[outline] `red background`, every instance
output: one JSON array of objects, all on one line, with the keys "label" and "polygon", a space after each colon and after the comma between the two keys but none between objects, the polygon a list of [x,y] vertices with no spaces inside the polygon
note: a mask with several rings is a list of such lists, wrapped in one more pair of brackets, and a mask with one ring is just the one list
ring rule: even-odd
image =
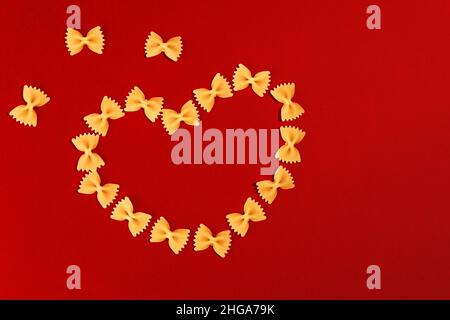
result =
[{"label": "red background", "polygon": [[[307,298],[450,298],[449,118],[449,1],[375,1],[382,8],[382,31],[367,30],[365,9],[372,1],[228,1],[224,2],[158,1],[33,1],[13,0],[0,3],[0,89],[2,153],[0,157],[2,218],[0,226],[0,298],[122,298],[129,299],[204,298],[302,299]],[[76,193],[81,174],[75,170],[78,153],[69,139],[87,130],[81,117],[97,110],[105,94],[123,103],[127,94],[135,84],[150,96],[163,96],[167,107],[178,108],[191,97],[192,89],[207,86],[215,72],[222,72],[230,81],[237,63],[245,63],[252,71],[271,70],[273,84],[290,81],[297,83],[296,99],[307,109],[305,115],[292,123],[308,132],[300,146],[303,163],[287,166],[295,175],[296,189],[281,192],[273,205],[264,204],[268,218],[265,222],[253,223],[245,239],[234,235],[231,250],[224,260],[211,251],[193,252],[192,242],[176,257],[165,243],[149,244],[150,228],[138,238],[132,238],[124,223],[109,219],[110,211],[101,209],[94,196],[83,196]],[[153,125],[139,112],[112,123],[110,131],[97,150],[108,164],[100,171],[104,182],[116,182],[121,185],[120,198],[128,194],[138,210],[151,213],[154,221],[163,214],[175,228],[189,227],[192,235],[200,222],[217,232],[228,227],[224,215],[241,209],[247,196],[260,200],[252,184],[261,179],[258,165],[214,166],[174,166],[169,159],[172,143],[159,122]],[[261,99],[249,90],[236,93],[234,98],[218,101],[212,113],[200,112],[206,128],[278,128],[279,105],[268,96]],[[64,41],[67,5],[77,4],[81,7],[82,33],[99,24],[105,32],[106,44],[103,56],[85,50],[74,57],[69,56]],[[20,103],[23,84],[37,85],[50,95],[51,103],[38,110],[38,128],[20,126],[8,116],[9,110]],[[143,48],[146,37],[152,29],[165,38],[182,35],[185,50],[176,64],[161,56],[145,60]],[[372,292],[366,288],[366,268],[375,263],[382,269],[382,290]],[[66,266],[77,263],[82,269],[82,290],[66,289]]]}]

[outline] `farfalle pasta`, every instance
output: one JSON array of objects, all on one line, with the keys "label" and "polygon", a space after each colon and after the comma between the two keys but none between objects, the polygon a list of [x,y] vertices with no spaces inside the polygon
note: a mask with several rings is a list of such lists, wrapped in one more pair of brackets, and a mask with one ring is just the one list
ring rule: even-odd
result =
[{"label": "farfalle pasta", "polygon": [[249,221],[256,222],[262,221],[266,219],[265,213],[261,206],[256,201],[249,197],[246,201],[244,205],[244,214],[238,213],[232,213],[227,215],[226,218],[232,230],[242,237],[244,237],[248,231],[249,227]]},{"label": "farfalle pasta", "polygon": [[190,231],[189,229],[177,229],[171,232],[170,225],[164,217],[160,217],[154,225],[153,225],[151,233],[150,242],[154,243],[157,242],[162,242],[166,240],[168,241],[168,245],[175,254],[179,254],[186,244],[188,240]]},{"label": "farfalle pasta", "polygon": [[68,28],[66,34],[66,45],[71,56],[75,55],[82,51],[85,46],[86,46],[92,51],[98,54],[102,54],[104,46],[104,38],[103,33],[100,26],[97,26],[88,31],[87,35],[83,36],[78,30],[72,28]]},{"label": "farfalle pasta", "polygon": [[223,98],[228,98],[233,96],[233,91],[232,93],[231,87],[227,80],[218,72],[213,79],[211,83],[211,89],[202,88],[193,90],[194,95],[196,99],[200,106],[208,112],[210,112],[214,106],[216,97]]},{"label": "farfalle pasta", "polygon": [[163,103],[164,99],[161,97],[154,97],[147,99],[142,91],[139,87],[135,86],[128,95],[126,99],[126,106],[124,110],[127,112],[134,112],[143,109],[146,116],[151,122],[155,122],[161,111],[163,107]]},{"label": "farfalle pasta", "polygon": [[292,100],[294,96],[295,92],[295,83],[284,83],[286,84],[281,84],[271,90],[271,94],[278,102],[282,103],[281,112],[281,121],[288,121],[293,120],[299,117],[304,113],[304,109],[300,105]]},{"label": "farfalle pasta", "polygon": [[194,251],[200,251],[208,249],[210,246],[220,257],[224,258],[228,251],[231,245],[231,232],[228,230],[219,232],[216,236],[213,236],[212,231],[208,227],[201,223],[196,232],[194,239]]},{"label": "farfalle pasta", "polygon": [[107,133],[109,126],[109,120],[115,120],[121,118],[125,115],[120,106],[117,102],[110,98],[106,96],[104,96],[101,103],[101,114],[93,113],[88,115],[83,118],[90,129],[91,129],[96,133],[105,136]]},{"label": "farfalle pasta", "polygon": [[233,80],[233,86],[234,91],[238,91],[242,90],[246,88],[250,85],[252,89],[258,96],[263,97],[269,86],[270,82],[270,71],[263,71],[259,72],[252,76],[251,72],[247,67],[240,63],[234,73]]},{"label": "farfalle pasta", "polygon": [[151,218],[151,215],[141,212],[134,212],[133,204],[129,198],[126,197],[119,201],[113,210],[111,215],[111,219],[118,221],[127,221],[129,230],[133,237],[135,237],[145,230]]},{"label": "farfalle pasta", "polygon": [[147,58],[156,56],[160,54],[160,53],[164,53],[168,58],[174,61],[178,60],[182,52],[183,44],[182,46],[182,41],[180,36],[172,37],[165,43],[162,38],[155,32],[151,32],[147,38],[145,45],[145,53]]},{"label": "farfalle pasta", "polygon": [[[147,98],[144,93],[138,86],[134,86],[125,99],[125,109],[112,99],[104,95],[101,105],[101,113],[92,113],[83,118],[88,126],[94,133],[81,134],[71,140],[74,145],[81,153],[77,163],[77,171],[89,171],[81,180],[78,190],[80,194],[95,194],[100,205],[105,209],[114,202],[120,188],[118,184],[110,183],[102,184],[98,169],[106,164],[95,151],[98,145],[100,137],[107,134],[111,120],[115,120],[124,117],[126,112],[137,112],[142,110],[149,121],[155,122],[161,113],[161,120],[164,128],[171,135],[175,133],[183,123],[192,126],[200,125],[199,113],[192,99],[187,101],[179,111],[164,107],[164,98],[160,97]],[[205,224],[200,224],[195,233],[193,243],[194,251],[203,251],[210,248],[220,257],[225,258],[230,249],[232,240],[232,231],[242,237],[247,235],[251,222],[258,222],[266,220],[266,213],[260,204],[249,196],[245,202],[242,213],[230,213],[225,216],[231,230],[225,230],[214,234]],[[233,74],[233,90],[227,79],[219,73],[214,74],[210,88],[201,88],[193,90],[194,97],[200,107],[209,112],[213,109],[217,98],[229,98],[233,96],[233,91],[239,91],[251,87],[252,91],[261,98],[265,96],[271,81],[271,72],[261,71],[254,74],[244,64],[239,64]],[[110,219],[117,221],[126,222],[129,232],[135,237],[144,232],[152,219],[152,215],[142,212],[135,212],[133,204],[128,197],[123,197],[112,209]],[[149,239],[151,243],[167,242],[169,247],[175,254],[179,254],[189,241],[190,229],[171,229],[169,222],[162,215],[152,226]],[[101,54],[104,46],[104,38],[100,26],[90,30],[85,38],[79,31],[68,28],[66,35],[66,44],[71,56],[79,53],[86,46],[94,52]],[[293,176],[285,167],[279,166],[273,176],[273,180],[263,180],[256,183],[258,193],[265,202],[272,205],[279,191],[295,188]],[[162,53],[168,58],[174,61],[178,60],[183,50],[183,44],[180,36],[171,38],[165,42],[157,33],[151,32],[146,39],[145,54],[147,58],[156,56]],[[301,162],[300,153],[296,146],[305,136],[305,132],[296,127],[284,126],[279,129],[284,143],[276,152],[275,157],[283,162],[292,163]],[[270,91],[272,97],[282,104],[281,111],[281,121],[294,120],[304,113],[304,109],[297,103],[293,101],[295,92],[295,83],[282,83]],[[10,114],[21,123],[36,125],[36,114],[33,109],[48,102],[49,98],[38,89],[24,86],[24,99],[28,105],[16,107]]]},{"label": "farfalle pasta", "polygon": [[276,152],[275,157],[280,160],[287,163],[296,163],[301,162],[300,151],[294,146],[301,142],[305,135],[305,132],[300,129],[296,127],[288,126],[284,126],[280,128],[280,133],[282,138],[285,143],[284,145],[280,147],[278,151]]},{"label": "farfalle pasta", "polygon": [[99,142],[99,136],[92,134],[82,134],[72,139],[72,143],[79,151],[83,152],[78,161],[77,166],[77,171],[91,171],[96,169],[105,165],[104,161],[98,154],[93,152],[93,151],[97,146]]},{"label": "farfalle pasta", "polygon": [[50,98],[41,90],[35,87],[25,85],[22,92],[23,98],[26,104],[17,106],[10,111],[9,115],[18,122],[26,126],[30,126],[37,127],[37,114],[34,109],[38,107],[42,107],[50,101]]},{"label": "farfalle pasta", "polygon": [[166,108],[162,110],[162,119],[163,125],[167,132],[171,135],[179,128],[182,121],[188,125],[195,126],[199,125],[199,117],[197,109],[192,101],[193,100],[188,100],[182,107],[179,113],[171,109]]},{"label": "farfalle pasta", "polygon": [[97,171],[91,171],[84,176],[81,182],[79,187],[78,192],[82,194],[97,194],[97,199],[101,206],[104,208],[108,207],[114,200],[117,195],[119,188],[119,184],[108,183],[101,186],[101,180],[100,176]]},{"label": "farfalle pasta", "polygon": [[284,189],[282,190],[291,189],[295,187],[293,178],[291,174],[287,169],[282,166],[279,166],[274,175],[273,181],[269,180],[265,180],[257,182],[257,188],[258,192],[263,199],[270,204],[274,201],[277,195],[278,189]]}]

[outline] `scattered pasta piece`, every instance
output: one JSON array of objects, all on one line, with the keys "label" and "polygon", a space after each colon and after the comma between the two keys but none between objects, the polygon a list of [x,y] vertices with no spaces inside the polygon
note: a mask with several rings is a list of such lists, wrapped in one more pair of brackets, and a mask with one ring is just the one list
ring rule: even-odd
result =
[{"label": "scattered pasta piece", "polygon": [[211,89],[202,88],[193,90],[196,100],[200,105],[204,109],[208,112],[210,112],[214,106],[216,97],[224,98],[228,98],[233,96],[233,91],[232,93],[231,87],[227,80],[218,72],[213,79],[211,83]]},{"label": "scattered pasta piece", "polygon": [[240,63],[234,73],[233,80],[234,91],[239,91],[244,89],[251,85],[252,89],[258,96],[263,97],[269,86],[270,82],[270,71],[263,71],[256,73],[254,77],[252,75],[250,71],[247,67]]},{"label": "scattered pasta piece", "polygon": [[166,109],[166,108],[162,110],[162,119],[163,125],[167,132],[171,135],[180,127],[181,122],[185,123],[192,126],[199,126],[199,117],[197,109],[191,99],[182,106],[180,113],[178,113],[171,109]]},{"label": "scattered pasta piece", "polygon": [[119,185],[110,183],[106,184],[102,186],[101,183],[101,179],[99,175],[96,171],[91,171],[85,175],[81,182],[79,187],[78,192],[82,194],[92,194],[97,193],[97,199],[101,206],[105,208],[111,204],[114,200],[118,193]]},{"label": "scattered pasta piece", "polygon": [[188,240],[190,231],[189,229],[177,229],[171,232],[169,224],[164,217],[160,217],[154,225],[153,225],[151,233],[150,242],[154,243],[163,241],[168,240],[169,246],[174,253],[177,254],[184,248]]},{"label": "scattered pasta piece", "polygon": [[280,128],[281,136],[285,144],[279,148],[275,155],[276,158],[284,162],[289,163],[296,163],[301,162],[300,151],[294,146],[303,140],[305,132],[296,127],[288,126],[284,126]]},{"label": "scattered pasta piece", "polygon": [[111,219],[118,221],[128,221],[128,227],[131,234],[135,237],[145,230],[151,218],[151,215],[141,212],[134,212],[133,205],[128,197],[125,197],[116,205],[112,212]]},{"label": "scattered pasta piece", "polygon": [[84,117],[84,119],[89,128],[98,134],[105,136],[107,133],[109,126],[108,119],[115,120],[121,118],[125,115],[120,106],[117,102],[110,98],[104,95],[101,105],[101,114],[95,113],[90,114]]},{"label": "scattered pasta piece", "polygon": [[281,114],[281,120],[286,121],[293,120],[299,117],[304,113],[304,109],[297,103],[292,101],[295,93],[295,83],[288,83],[286,84],[281,84],[271,90],[271,94],[278,102],[282,103]]},{"label": "scattered pasta piece", "polygon": [[249,197],[246,201],[244,205],[244,214],[236,213],[232,213],[227,215],[226,217],[230,226],[231,226],[232,230],[242,237],[245,236],[249,228],[249,221],[257,222],[262,221],[266,219],[265,213],[261,206],[256,201]]},{"label": "scattered pasta piece", "polygon": [[145,52],[147,58],[157,56],[162,52],[170,59],[174,61],[178,60],[182,52],[182,41],[180,36],[178,36],[171,38],[165,43],[162,38],[155,32],[150,32],[145,44]]},{"label": "scattered pasta piece", "polygon": [[214,251],[221,257],[224,258],[228,251],[231,245],[231,238],[230,231],[228,230],[220,232],[214,237],[210,229],[201,223],[196,232],[194,240],[194,250],[199,251],[204,250],[211,246],[212,246]]},{"label": "scattered pasta piece", "polygon": [[104,37],[100,26],[92,28],[90,31],[89,30],[85,38],[78,30],[72,28],[68,28],[66,34],[66,45],[71,56],[75,55],[82,51],[85,45],[92,51],[98,54],[102,54],[104,46]]},{"label": "scattered pasta piece", "polygon": [[277,195],[277,189],[291,189],[295,187],[293,178],[290,172],[282,166],[279,166],[277,170],[274,175],[274,181],[266,180],[257,182],[257,188],[258,192],[263,199],[270,204],[274,201]]},{"label": "scattered pasta piece", "polygon": [[43,106],[48,103],[50,99],[44,92],[37,88],[26,85],[23,88],[23,99],[26,103],[26,105],[20,105],[12,109],[9,113],[10,116],[18,122],[26,126],[30,126],[37,127],[37,114],[34,108]]},{"label": "scattered pasta piece", "polygon": [[73,145],[80,151],[85,153],[80,157],[77,164],[77,171],[91,171],[95,170],[100,167],[104,166],[105,164],[102,158],[97,154],[92,151],[97,147],[99,140],[99,136],[92,134],[82,134],[72,139]]},{"label": "scattered pasta piece", "polygon": [[127,97],[126,102],[126,106],[124,110],[127,112],[134,112],[143,109],[146,116],[151,122],[155,122],[157,118],[161,112],[163,105],[164,98],[160,97],[153,97],[149,99],[146,99],[144,94],[139,87],[135,86],[130,92]]}]

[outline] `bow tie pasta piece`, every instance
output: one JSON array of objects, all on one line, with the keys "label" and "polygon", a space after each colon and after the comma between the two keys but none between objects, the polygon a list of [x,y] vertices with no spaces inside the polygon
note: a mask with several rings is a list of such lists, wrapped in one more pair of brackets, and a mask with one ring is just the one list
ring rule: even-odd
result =
[{"label": "bow tie pasta piece", "polygon": [[81,182],[79,187],[78,192],[82,194],[92,194],[97,193],[97,199],[101,206],[105,208],[111,204],[114,200],[117,195],[119,189],[119,185],[110,183],[101,186],[101,179],[99,175],[96,171],[91,171],[85,175]]},{"label": "bow tie pasta piece", "polygon": [[282,166],[279,166],[277,170],[274,175],[274,181],[266,180],[257,182],[257,188],[258,192],[263,199],[270,204],[274,201],[277,195],[277,189],[291,189],[295,187],[293,178],[290,172]]},{"label": "bow tie pasta piece", "polygon": [[244,205],[244,214],[236,213],[232,213],[227,215],[226,217],[230,226],[231,226],[232,230],[242,237],[245,236],[249,228],[249,221],[257,222],[261,221],[266,220],[265,212],[262,208],[256,201],[249,197],[246,201]]},{"label": "bow tie pasta piece", "polygon": [[229,230],[224,231],[220,232],[214,237],[210,229],[201,223],[196,232],[194,239],[194,250],[197,251],[205,250],[211,246],[212,246],[214,251],[221,257],[224,258],[228,251],[231,245],[231,234]]},{"label": "bow tie pasta piece", "polygon": [[127,112],[134,112],[143,109],[146,116],[151,122],[155,122],[161,111],[163,107],[163,103],[164,99],[161,97],[153,97],[149,99],[146,99],[144,94],[139,87],[135,86],[130,92],[127,97],[126,102],[126,106],[124,110]]},{"label": "bow tie pasta piece", "polygon": [[77,171],[92,171],[96,169],[105,165],[103,159],[97,154],[92,151],[97,147],[99,140],[99,136],[92,134],[83,134],[72,139],[73,145],[80,151],[84,153],[79,159],[77,165]]},{"label": "bow tie pasta piece", "polygon": [[10,116],[18,122],[26,126],[30,126],[37,127],[37,114],[34,108],[43,106],[48,103],[50,99],[44,92],[37,88],[26,85],[23,88],[23,99],[26,103],[26,105],[20,105],[12,109],[9,113]]},{"label": "bow tie pasta piece", "polygon": [[271,90],[271,94],[278,102],[282,103],[281,113],[281,117],[282,121],[288,121],[293,120],[299,117],[304,113],[304,109],[297,103],[292,101],[295,93],[295,83],[288,83],[286,84],[281,84]]},{"label": "bow tie pasta piece", "polygon": [[233,80],[234,91],[239,91],[244,89],[251,85],[252,89],[258,96],[263,97],[269,86],[270,82],[270,71],[263,71],[259,72],[254,76],[252,76],[251,71],[247,67],[240,63],[234,73]]},{"label": "bow tie pasta piece", "polygon": [[174,61],[178,60],[182,52],[182,41],[180,36],[178,36],[171,38],[165,43],[162,38],[155,32],[150,32],[145,44],[145,52],[147,58],[157,56],[162,52],[170,59]]},{"label": "bow tie pasta piece", "polygon": [[96,133],[105,136],[107,133],[109,126],[108,120],[115,120],[121,118],[125,115],[120,106],[117,102],[110,98],[104,95],[101,105],[101,114],[93,113],[88,115],[83,118],[90,129],[91,129]]},{"label": "bow tie pasta piece", "polygon": [[92,51],[98,54],[102,54],[104,45],[104,37],[100,26],[92,28],[85,37],[78,31],[72,28],[68,28],[66,34],[66,45],[71,56],[75,55],[82,51],[85,45]]},{"label": "bow tie pasta piece", "polygon": [[285,143],[284,145],[280,147],[278,151],[276,152],[275,157],[280,160],[287,163],[296,163],[301,162],[300,151],[294,146],[303,140],[305,132],[296,127],[288,126],[284,126],[280,128],[280,133],[282,138]]},{"label": "bow tie pasta piece", "polygon": [[118,202],[112,212],[111,219],[118,221],[128,221],[128,227],[131,234],[135,237],[145,230],[151,218],[151,215],[141,212],[134,212],[133,204],[128,197],[126,197],[119,202]]},{"label": "bow tie pasta piece", "polygon": [[226,78],[219,73],[217,73],[213,79],[211,83],[211,89],[202,88],[193,90],[196,100],[202,108],[209,112],[211,111],[215,103],[215,97],[224,98],[228,98],[233,96],[233,91],[232,93],[231,87]]},{"label": "bow tie pasta piece", "polygon": [[199,126],[199,117],[197,109],[191,99],[182,106],[180,113],[178,113],[171,109],[166,108],[162,110],[162,119],[163,125],[167,132],[171,135],[180,127],[181,122],[185,123],[192,126]]},{"label": "bow tie pasta piece", "polygon": [[188,240],[190,231],[189,229],[177,229],[173,231],[170,230],[170,225],[164,217],[160,217],[154,225],[153,225],[151,233],[150,242],[154,243],[163,241],[168,240],[169,246],[174,253],[177,254],[184,248]]}]

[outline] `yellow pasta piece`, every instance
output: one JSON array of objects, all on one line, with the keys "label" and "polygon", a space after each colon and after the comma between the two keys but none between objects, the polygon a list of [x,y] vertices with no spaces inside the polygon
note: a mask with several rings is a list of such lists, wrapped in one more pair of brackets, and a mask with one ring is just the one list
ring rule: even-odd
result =
[{"label": "yellow pasta piece", "polygon": [[139,87],[135,86],[130,92],[127,97],[126,102],[126,106],[124,110],[127,112],[134,112],[143,109],[146,116],[151,122],[155,122],[157,118],[161,112],[163,105],[164,98],[160,97],[153,97],[149,99],[146,99],[144,94]]},{"label": "yellow pasta piece", "polygon": [[226,217],[230,226],[231,226],[232,230],[242,237],[245,236],[249,228],[249,221],[257,222],[262,221],[266,219],[265,213],[261,206],[256,201],[249,197],[246,201],[244,205],[244,214],[236,213],[232,213],[227,215]]},{"label": "yellow pasta piece", "polygon": [[99,140],[99,136],[92,134],[82,134],[72,139],[72,142],[76,148],[80,151],[84,153],[79,159],[77,165],[77,171],[91,171],[95,170],[100,167],[104,166],[105,164],[102,158],[97,154],[92,151],[97,147]]},{"label": "yellow pasta piece", "polygon": [[285,84],[281,84],[271,90],[271,94],[278,102],[282,103],[281,114],[281,120],[286,121],[293,120],[299,117],[304,113],[304,109],[297,103],[292,101],[295,93],[295,83],[287,83]]},{"label": "yellow pasta piece", "polygon": [[177,229],[173,231],[170,230],[170,225],[164,217],[160,217],[154,225],[153,225],[151,233],[150,242],[154,243],[163,241],[168,240],[169,246],[174,253],[177,254],[183,249],[187,242],[189,237],[190,229]]},{"label": "yellow pasta piece", "polygon": [[213,79],[211,83],[211,89],[202,88],[193,90],[196,100],[202,108],[209,112],[211,111],[215,103],[215,97],[226,98],[233,97],[233,93],[231,87],[226,78],[219,73],[217,73]]},{"label": "yellow pasta piece", "polygon": [[276,158],[284,162],[289,163],[296,163],[301,162],[300,151],[294,146],[302,141],[305,135],[305,132],[296,127],[288,126],[284,126],[280,128],[281,136],[285,144],[279,148],[275,155]]},{"label": "yellow pasta piece", "polygon": [[79,187],[78,192],[82,194],[92,194],[97,193],[97,199],[101,206],[105,208],[111,204],[114,200],[117,195],[119,189],[119,185],[110,183],[101,185],[101,179],[99,175],[96,171],[91,171],[85,175],[81,182]]},{"label": "yellow pasta piece", "polygon": [[112,212],[111,219],[118,221],[128,221],[128,227],[131,234],[135,237],[145,230],[151,218],[151,215],[141,212],[134,212],[133,204],[128,197],[125,197],[116,205]]},{"label": "yellow pasta piece", "polygon": [[24,125],[36,127],[37,125],[37,114],[34,108],[43,106],[48,103],[50,99],[44,92],[37,88],[26,85],[23,88],[23,99],[26,103],[26,105],[20,105],[12,109],[9,113],[10,116],[18,122]]},{"label": "yellow pasta piece", "polygon": [[108,119],[115,120],[121,118],[125,115],[120,106],[117,102],[110,98],[104,95],[101,105],[101,114],[95,113],[90,114],[84,117],[84,119],[89,128],[93,130],[96,133],[105,136],[107,133],[109,126]]},{"label": "yellow pasta piece", "polygon": [[269,86],[270,82],[270,71],[262,71],[255,74],[255,76],[252,76],[251,72],[247,67],[240,63],[234,73],[233,80],[234,91],[239,91],[244,89],[251,85],[252,89],[258,96],[263,97]]},{"label": "yellow pasta piece", "polygon": [[180,36],[172,37],[165,43],[162,38],[155,32],[151,32],[148,37],[145,44],[145,52],[147,58],[152,57],[158,55],[162,52],[170,59],[174,61],[178,60],[182,52],[182,41]]},{"label": "yellow pasta piece", "polygon": [[167,132],[171,135],[179,128],[181,123],[183,122],[189,125],[194,126],[199,125],[199,117],[197,109],[191,99],[182,106],[180,113],[178,113],[171,109],[166,108],[162,110],[162,119],[163,125]]},{"label": "yellow pasta piece", "polygon": [[277,189],[291,189],[295,187],[293,178],[291,174],[287,169],[280,165],[274,175],[274,181],[266,180],[257,182],[257,188],[258,192],[263,199],[270,204],[274,201],[277,195]]},{"label": "yellow pasta piece", "polygon": [[213,236],[211,230],[201,223],[196,232],[194,239],[194,250],[197,251],[205,250],[211,246],[212,246],[214,251],[221,257],[224,258],[228,251],[231,245],[231,234],[229,230],[224,231],[220,232],[215,236]]},{"label": "yellow pasta piece", "polygon": [[66,34],[66,45],[71,56],[75,55],[82,51],[85,45],[92,51],[98,54],[102,54],[104,46],[104,37],[100,26],[97,26],[88,31],[87,35],[85,37],[77,30],[72,28],[68,28]]}]

